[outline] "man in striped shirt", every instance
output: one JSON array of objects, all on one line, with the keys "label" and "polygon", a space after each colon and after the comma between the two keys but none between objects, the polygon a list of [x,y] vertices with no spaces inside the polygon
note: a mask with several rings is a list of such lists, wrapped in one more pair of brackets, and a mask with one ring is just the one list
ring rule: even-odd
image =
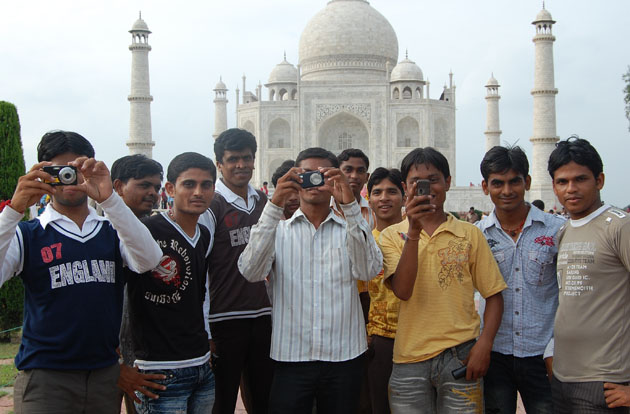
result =
[{"label": "man in striped shirt", "polygon": [[[245,278],[251,282],[263,281],[269,274],[274,298],[271,356],[276,362],[270,400],[270,411],[277,413],[309,413],[316,399],[318,411],[329,413],[350,413],[356,410],[364,365],[362,355],[366,349],[365,324],[356,287],[357,279],[368,280],[379,274],[382,264],[382,255],[374,240],[368,225],[362,217],[358,203],[333,154],[323,148],[311,148],[301,152],[296,159],[296,166],[279,180],[271,202],[266,205],[257,225],[252,228],[249,243],[239,259],[239,269]],[[306,189],[302,188],[299,174],[306,171],[320,171],[325,176],[324,185]],[[300,197],[300,207],[290,219],[282,221],[284,202],[297,191]],[[345,220],[333,213],[329,203],[331,194],[340,205],[345,215]]]}]

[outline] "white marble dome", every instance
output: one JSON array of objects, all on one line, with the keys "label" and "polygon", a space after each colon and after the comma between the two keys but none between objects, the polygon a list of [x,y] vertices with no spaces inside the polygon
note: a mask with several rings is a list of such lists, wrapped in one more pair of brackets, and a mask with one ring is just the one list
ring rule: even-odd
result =
[{"label": "white marble dome", "polygon": [[282,62],[275,66],[275,67],[270,74],[268,81],[268,84],[279,83],[297,83],[298,77],[298,72],[296,67],[292,64],[288,62],[285,58]]},{"label": "white marble dome", "polygon": [[131,31],[139,31],[150,32],[148,27],[145,21],[141,18],[140,18],[136,20],[133,25]]},{"label": "white marble dome", "polygon": [[402,81],[406,81],[423,82],[423,73],[419,66],[414,62],[406,58],[406,59],[398,63],[394,68],[391,73],[391,82]]},{"label": "white marble dome", "polygon": [[551,14],[545,9],[543,9],[537,14],[535,22],[536,21],[553,21]]},{"label": "white marble dome", "polygon": [[214,90],[227,90],[227,86],[226,85],[222,80],[222,78],[220,78],[219,82],[216,84]]},{"label": "white marble dome", "polygon": [[488,87],[496,87],[500,86],[498,82],[495,78],[494,79],[493,73],[490,78],[487,82],[485,86]]},{"label": "white marble dome", "polygon": [[302,67],[302,80],[329,80],[354,79],[362,73],[368,77],[383,79],[386,69],[386,61],[395,66],[398,59],[398,41],[395,31],[385,17],[363,0],[332,0],[308,22],[301,36],[299,44],[299,62]]}]

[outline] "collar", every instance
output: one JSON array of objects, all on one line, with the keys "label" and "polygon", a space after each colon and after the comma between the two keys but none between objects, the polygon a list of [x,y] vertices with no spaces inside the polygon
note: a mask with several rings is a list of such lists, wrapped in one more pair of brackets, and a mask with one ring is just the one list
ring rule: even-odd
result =
[{"label": "collar", "polygon": [[602,206],[585,217],[578,219],[575,220],[571,219],[569,221],[572,227],[580,227],[585,225],[603,213],[611,207],[610,205],[606,204],[602,205]]},{"label": "collar", "polygon": [[[545,213],[536,207],[531,205],[531,204],[527,202],[525,204],[529,206],[529,210],[523,226],[523,229],[532,225],[533,221],[537,221],[543,223],[545,222]],[[480,229],[483,231],[493,226],[501,229],[501,225],[496,214],[496,208],[494,208],[492,212],[486,219],[482,219],[479,225]]]},{"label": "collar", "polygon": [[465,225],[473,225],[471,224],[455,218],[451,213],[445,212],[447,218],[445,222],[441,223],[431,237],[434,237],[438,234],[442,232],[447,231],[451,233],[455,236],[461,238],[467,237],[464,228]]},{"label": "collar", "polygon": [[[347,225],[346,224],[345,220],[340,216],[330,207],[329,213],[326,219],[322,223],[322,224],[330,220],[331,220],[343,226]],[[292,217],[286,220],[287,225],[290,225],[299,218],[306,221],[310,223],[310,222],[301,209],[302,208],[298,208],[298,210],[294,213]]]},{"label": "collar", "polygon": [[[42,214],[38,218],[41,226],[45,229],[49,223],[54,222],[63,222],[63,221],[75,224],[77,224],[66,216],[56,211],[52,206],[52,204],[48,204]],[[84,224],[90,221],[96,220],[97,221],[106,221],[106,218],[98,215],[95,209],[90,206],[88,206],[89,213],[84,222]]]},{"label": "collar", "polygon": [[[236,194],[225,185],[221,177],[215,184],[215,191],[221,194],[225,199],[228,203],[232,203],[238,199],[242,199],[243,198]],[[248,184],[248,193],[247,197],[249,199],[253,197],[258,200],[260,196],[254,187],[250,184]]]}]

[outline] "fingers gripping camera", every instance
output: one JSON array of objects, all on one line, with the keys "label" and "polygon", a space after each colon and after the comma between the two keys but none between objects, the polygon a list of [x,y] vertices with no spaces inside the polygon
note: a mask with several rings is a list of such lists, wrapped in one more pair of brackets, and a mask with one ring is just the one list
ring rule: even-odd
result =
[{"label": "fingers gripping camera", "polygon": [[299,175],[302,180],[302,185],[301,183],[302,188],[309,188],[316,187],[324,185],[324,177],[322,173],[318,171],[309,171]]}]

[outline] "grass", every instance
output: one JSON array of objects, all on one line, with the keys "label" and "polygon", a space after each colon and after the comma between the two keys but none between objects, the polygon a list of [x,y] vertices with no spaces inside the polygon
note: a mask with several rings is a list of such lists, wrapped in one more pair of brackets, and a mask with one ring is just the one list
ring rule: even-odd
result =
[{"label": "grass", "polygon": [[14,343],[13,341],[9,342],[0,342],[0,359],[10,359],[14,358],[18,351],[19,347],[19,342]]},{"label": "grass", "polygon": [[0,386],[11,386],[13,385],[18,372],[13,363],[9,365],[0,365]]}]

